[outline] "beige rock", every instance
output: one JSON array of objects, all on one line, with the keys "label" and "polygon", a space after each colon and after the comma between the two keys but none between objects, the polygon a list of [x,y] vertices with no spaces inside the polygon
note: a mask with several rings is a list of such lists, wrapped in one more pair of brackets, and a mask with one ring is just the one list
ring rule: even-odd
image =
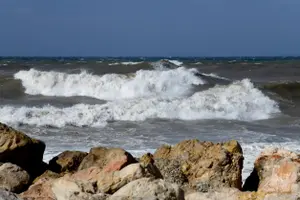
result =
[{"label": "beige rock", "polygon": [[103,170],[107,172],[115,171],[119,170],[128,165],[137,162],[130,153],[129,153],[122,149],[118,148],[112,148],[99,147],[95,148],[92,148],[87,156],[84,158],[79,167],[79,170],[85,169],[94,166],[98,167]]},{"label": "beige rock", "polygon": [[110,200],[131,199],[146,199],[173,200],[184,200],[184,197],[183,192],[178,185],[169,183],[166,182],[161,179],[155,179],[155,180],[148,178],[143,178],[131,182],[124,186],[112,195],[109,199]]},{"label": "beige rock", "polygon": [[[168,177],[168,174],[164,174],[164,171],[173,171],[172,176],[176,177],[175,175],[177,170],[177,177],[182,177],[182,181],[184,178],[181,173],[186,177],[190,185],[201,192],[206,192],[211,189],[222,187],[232,187],[240,189],[242,184],[242,180],[241,173],[243,165],[243,155],[241,147],[237,141],[231,141],[223,143],[201,142],[197,140],[185,140],[172,147],[164,145],[157,150],[154,155],[154,160],[168,160],[169,163],[175,167],[174,170],[170,170],[174,167],[167,168],[166,165],[162,165],[166,170],[161,167],[158,167],[162,173],[164,177]],[[180,163],[180,171],[175,162],[169,162],[173,160]]]},{"label": "beige rock", "polygon": [[29,187],[29,189],[21,194],[20,197],[25,200],[56,200],[51,188],[52,182],[56,179],[46,178],[42,178]]},{"label": "beige rock", "polygon": [[59,174],[51,171],[50,170],[46,170],[43,174],[38,177],[34,179],[33,183],[35,183],[40,179],[46,179],[44,178],[49,179],[56,179],[61,177],[63,176]]},{"label": "beige rock", "polygon": [[45,144],[41,141],[31,138],[23,133],[12,128],[4,124],[0,123],[0,162],[9,162],[17,165],[28,172],[31,176],[36,176],[40,174],[44,171],[42,159],[43,159],[43,155],[45,148]]},{"label": "beige rock", "polygon": [[103,173],[101,169],[98,167],[92,167],[78,171],[71,175],[70,179],[77,180],[95,182],[97,181],[97,177],[102,173]]},{"label": "beige rock", "polygon": [[19,193],[25,190],[29,186],[30,182],[30,177],[28,173],[24,170],[18,166],[10,163],[5,163],[0,166],[0,188],[5,189],[12,192]]},{"label": "beige rock", "polygon": [[123,170],[107,173],[101,173],[97,178],[97,182],[98,190],[103,193],[105,193],[112,194],[125,185],[130,182],[134,180],[136,180],[145,177],[146,174],[144,170],[141,166],[141,165],[137,163],[138,164],[133,164],[129,165],[122,169]]},{"label": "beige rock", "polygon": [[86,152],[74,151],[66,151],[51,159],[49,163],[49,169],[54,172],[58,173],[67,172],[73,172],[77,170],[79,166],[82,161],[87,155],[87,153]]},{"label": "beige rock", "polygon": [[[205,193],[197,192],[189,194],[185,196],[185,200],[239,200],[239,196],[237,195],[241,192],[237,189],[229,188],[222,188],[222,189]],[[250,198],[249,200],[251,200]]]},{"label": "beige rock", "polygon": [[263,152],[260,155],[256,160],[254,165],[254,169],[250,176],[247,179],[244,186],[244,190],[250,190],[262,192],[266,193],[289,194],[298,194],[300,191],[299,185],[300,175],[300,156],[292,152],[281,149],[268,149]]},{"label": "beige rock", "polygon": [[57,200],[70,200],[71,196],[73,198],[80,196],[86,196],[86,198],[90,198],[91,196],[87,194],[96,194],[96,187],[94,183],[88,182],[70,180],[67,176],[55,180],[52,184],[51,189],[54,195]]},{"label": "beige rock", "polygon": [[72,194],[69,198],[69,200],[106,200],[109,196],[110,195],[104,194],[97,194],[81,193],[74,193],[76,194]]}]

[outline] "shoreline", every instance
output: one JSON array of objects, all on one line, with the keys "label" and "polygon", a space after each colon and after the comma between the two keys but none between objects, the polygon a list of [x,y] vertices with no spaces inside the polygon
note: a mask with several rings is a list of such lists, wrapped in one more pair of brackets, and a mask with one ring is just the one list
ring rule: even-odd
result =
[{"label": "shoreline", "polygon": [[240,199],[293,199],[298,198],[300,194],[298,172],[300,168],[300,155],[283,149],[274,148],[262,151],[253,164],[253,171],[243,184],[242,173],[244,157],[241,145],[235,140],[219,143],[215,143],[207,141],[201,141],[194,139],[182,141],[175,145],[163,145],[154,152],[145,154],[138,158],[133,157],[130,153],[120,148],[93,147],[88,153],[77,151],[65,151],[51,159],[48,164],[43,162],[43,157],[46,145],[44,142],[31,138],[23,133],[0,123],[0,177],[4,177],[0,181],[0,195],[13,199],[34,200],[42,199],[53,200],[77,200],[81,199],[86,200],[91,199],[95,200],[144,199],[179,199],[183,200],[204,199],[227,199],[231,200]]}]

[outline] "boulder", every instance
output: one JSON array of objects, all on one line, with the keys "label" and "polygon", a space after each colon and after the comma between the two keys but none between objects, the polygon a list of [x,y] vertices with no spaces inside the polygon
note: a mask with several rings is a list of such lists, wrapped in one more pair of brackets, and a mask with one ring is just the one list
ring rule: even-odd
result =
[{"label": "boulder", "polygon": [[76,172],[70,176],[70,179],[76,180],[87,181],[95,181],[95,182],[97,181],[97,177],[102,173],[102,170],[100,168],[96,167],[89,167],[91,168],[84,169]]},{"label": "boulder", "polygon": [[142,168],[140,164],[136,163],[138,164],[133,164],[129,165],[122,169],[123,170],[107,173],[103,173],[99,174],[97,178],[97,182],[98,190],[103,193],[105,193],[112,194],[125,185],[130,182],[134,180],[136,180],[145,177],[146,174],[144,169]]},{"label": "boulder", "polygon": [[38,177],[34,179],[33,183],[36,183],[38,180],[43,179],[57,179],[61,177],[62,177],[62,175],[51,171],[50,170],[46,170],[43,174]]},{"label": "boulder", "polygon": [[178,184],[181,186],[182,186],[188,183],[188,180],[184,173],[183,173],[181,169],[181,165],[180,161],[176,160],[164,159],[156,159],[155,162],[155,164],[161,173],[165,181]]},{"label": "boulder", "polygon": [[71,172],[77,171],[78,168],[83,159],[88,155],[86,152],[74,151],[66,151],[64,152],[63,152],[57,156],[51,159],[49,163],[49,169],[54,172],[58,173]]},{"label": "boulder", "polygon": [[[211,191],[206,193],[197,192],[189,194],[185,196],[185,200],[223,200],[221,199],[228,200],[239,200],[239,195],[240,191],[238,189],[230,188],[223,188],[215,191]],[[255,199],[250,199],[250,198],[246,200],[253,200]],[[247,199],[243,199],[245,200]]]},{"label": "boulder", "polygon": [[0,200],[21,200],[17,195],[13,193],[3,189],[0,189]]},{"label": "boulder", "polygon": [[115,171],[119,170],[128,165],[137,162],[133,157],[131,154],[120,148],[112,148],[99,147],[95,148],[92,148],[87,156],[84,158],[79,167],[79,171],[80,170],[88,168],[95,166],[107,172]]},{"label": "boulder", "polygon": [[55,179],[50,177],[45,177],[37,180],[34,184],[29,187],[29,189],[21,194],[20,197],[25,200],[56,200],[54,195],[51,189],[52,184]]},{"label": "boulder", "polygon": [[184,197],[183,192],[178,185],[169,183],[166,182],[161,179],[142,178],[131,182],[124,186],[112,195],[109,199],[110,200],[131,199],[149,199],[170,200],[184,200]]},{"label": "boulder", "polygon": [[28,172],[32,177],[42,174],[44,169],[43,167],[44,165],[42,161],[45,148],[45,144],[41,141],[31,138],[23,133],[12,128],[4,124],[0,123],[0,162],[9,162],[17,165]]},{"label": "boulder", "polygon": [[[164,145],[158,149],[154,154],[154,160],[159,167],[164,177],[171,176],[170,181],[175,182],[180,179],[180,182],[184,182],[186,177],[188,181],[189,185],[201,192],[206,192],[211,189],[223,187],[231,187],[240,189],[242,185],[242,178],[241,174],[243,165],[243,155],[241,147],[237,141],[231,141],[223,143],[201,142],[197,140],[185,140],[172,147]],[[159,165],[159,162],[164,163]],[[167,160],[167,161],[159,161],[161,160]]]},{"label": "boulder", "polygon": [[282,149],[274,148],[276,149],[267,149],[261,153],[255,162],[253,171],[249,177],[247,178],[243,188],[243,190],[248,191],[256,191],[263,192],[269,194],[300,194],[300,190],[299,186],[300,182],[300,156],[295,153]]},{"label": "boulder", "polygon": [[147,173],[149,177],[153,176],[155,178],[159,178],[163,179],[164,178],[162,174],[158,168],[154,163],[153,155],[150,153],[145,153],[140,159],[139,157],[139,161],[140,165],[144,168],[145,172]]},{"label": "boulder", "polygon": [[12,192],[19,193],[27,189],[30,183],[30,177],[28,173],[24,170],[18,166],[10,163],[5,163],[0,166],[0,188],[5,189]]},{"label": "boulder", "polygon": [[72,195],[74,199],[77,196],[81,196],[85,194],[96,194],[97,189],[96,185],[90,182],[84,181],[75,181],[68,178],[70,177],[66,176],[55,180],[52,184],[51,189],[54,195],[57,200],[70,200],[70,198]]},{"label": "boulder", "polygon": [[97,194],[81,193],[74,193],[76,194],[71,194],[68,200],[108,200],[106,199],[110,196],[109,195],[105,194],[100,194],[102,193]]},{"label": "boulder", "polygon": [[79,181],[87,181],[92,183],[95,182],[97,183],[97,187],[99,192],[104,193],[111,194],[113,193],[128,183],[134,180],[146,177],[150,177],[159,178],[161,177],[155,177],[156,174],[153,175],[144,168],[138,163],[134,163],[136,164],[131,164],[125,167],[119,171],[107,172],[104,170],[96,167],[92,167],[87,169],[81,170],[71,175],[67,175],[64,177],[68,176],[70,180]]}]

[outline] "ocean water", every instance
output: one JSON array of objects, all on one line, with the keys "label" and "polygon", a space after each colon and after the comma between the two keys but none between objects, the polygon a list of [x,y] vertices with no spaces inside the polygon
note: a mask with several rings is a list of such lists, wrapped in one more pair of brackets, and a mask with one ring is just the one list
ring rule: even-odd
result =
[{"label": "ocean water", "polygon": [[254,160],[263,149],[269,147],[281,147],[298,152],[300,141],[299,137],[300,115],[299,109],[300,89],[300,59],[291,57],[285,58],[16,58],[0,58],[0,121],[25,132],[31,136],[44,140],[47,146],[43,160],[47,161],[64,150],[78,150],[87,151],[92,147],[98,146],[119,147],[126,149],[134,155],[139,156],[147,152],[152,152],[162,144],[175,144],[181,140],[196,138],[203,141],[221,142],[233,139],[238,140],[242,145],[245,158],[244,162],[243,179],[247,177],[252,169]]}]

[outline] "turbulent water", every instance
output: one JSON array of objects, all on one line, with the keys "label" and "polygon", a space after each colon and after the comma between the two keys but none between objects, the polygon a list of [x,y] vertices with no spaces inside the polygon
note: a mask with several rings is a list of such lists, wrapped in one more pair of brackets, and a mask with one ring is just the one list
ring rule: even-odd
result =
[{"label": "turbulent water", "polygon": [[95,146],[115,146],[124,148],[138,156],[147,151],[151,152],[162,144],[174,144],[184,139],[195,138],[217,142],[233,139],[239,140],[243,147],[245,158],[244,179],[249,174],[255,158],[261,150],[269,146],[284,147],[298,152],[300,141],[299,137],[300,115],[299,111],[300,89],[300,58],[134,58],[0,58],[0,121],[23,131],[46,142],[47,146],[45,157],[46,161],[63,150],[82,150],[86,151]]}]

